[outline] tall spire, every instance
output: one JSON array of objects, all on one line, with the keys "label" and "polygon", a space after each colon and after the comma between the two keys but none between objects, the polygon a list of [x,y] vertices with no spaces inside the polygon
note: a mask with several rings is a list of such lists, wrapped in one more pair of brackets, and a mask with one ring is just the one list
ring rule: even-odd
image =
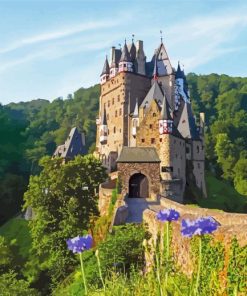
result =
[{"label": "tall spire", "polygon": [[180,79],[178,78],[183,79],[184,79],[184,72],[181,70],[180,63],[178,60],[178,65],[177,70],[175,75],[175,79]]},{"label": "tall spire", "polygon": [[169,106],[167,101],[166,96],[164,96],[162,104],[161,114],[160,116],[160,120],[172,120],[171,114],[170,113]]},{"label": "tall spire", "polygon": [[160,34],[161,44],[163,43],[163,34],[162,30],[160,30]]},{"label": "tall spire", "polygon": [[106,57],[105,61],[101,75],[101,76],[104,75],[108,75],[110,73],[110,69],[108,61],[107,54]]},{"label": "tall spire", "polygon": [[122,54],[120,60],[120,62],[130,62],[130,57],[126,42],[126,38],[125,41],[125,43],[123,48],[122,50]]},{"label": "tall spire", "polygon": [[158,74],[157,59],[157,55],[155,55],[154,62],[153,77],[154,80],[157,80],[158,78]]}]

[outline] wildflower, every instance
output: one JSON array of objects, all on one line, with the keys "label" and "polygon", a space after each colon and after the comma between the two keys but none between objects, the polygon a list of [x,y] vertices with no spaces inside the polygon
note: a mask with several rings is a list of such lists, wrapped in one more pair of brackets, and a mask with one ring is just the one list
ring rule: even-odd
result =
[{"label": "wildflower", "polygon": [[82,237],[78,236],[67,240],[66,242],[69,250],[73,251],[73,253],[78,253],[80,258],[81,267],[81,271],[82,275],[84,288],[85,292],[85,295],[88,295],[87,286],[86,281],[84,268],[82,256],[82,252],[86,250],[88,250],[92,247],[93,239],[91,235],[86,235]]},{"label": "wildflower", "polygon": [[188,219],[182,220],[182,227],[181,232],[183,236],[187,237],[191,237],[194,235],[198,235],[209,234],[216,230],[218,228],[219,224],[219,223],[215,221],[212,217],[208,216],[210,217],[202,217],[195,220],[190,220]]},{"label": "wildflower", "polygon": [[169,221],[167,222],[176,221],[179,219],[180,215],[176,210],[171,208],[172,209],[168,209],[160,210],[156,216],[159,221],[164,222]]},{"label": "wildflower", "polygon": [[66,242],[69,250],[73,251],[73,253],[80,253],[86,250],[89,250],[92,246],[93,240],[91,235],[87,235],[82,237],[78,236],[71,239],[68,239]]}]

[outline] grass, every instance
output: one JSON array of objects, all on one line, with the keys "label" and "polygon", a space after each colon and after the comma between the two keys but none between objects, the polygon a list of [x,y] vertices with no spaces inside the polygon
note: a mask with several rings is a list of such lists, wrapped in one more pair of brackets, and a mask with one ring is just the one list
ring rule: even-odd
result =
[{"label": "grass", "polygon": [[200,207],[213,209],[217,209],[222,210],[227,212],[246,213],[247,211],[247,197],[240,194],[235,190],[231,184],[226,181],[218,179],[210,173],[206,171],[206,181],[208,197],[205,199],[198,199],[197,202]]},{"label": "grass", "polygon": [[5,237],[7,241],[17,240],[16,241],[16,246],[18,251],[18,255],[22,257],[23,259],[27,259],[29,255],[29,251],[31,246],[31,237],[29,231],[28,225],[28,221],[25,220],[21,218],[13,218],[0,227],[0,236],[1,236]]}]

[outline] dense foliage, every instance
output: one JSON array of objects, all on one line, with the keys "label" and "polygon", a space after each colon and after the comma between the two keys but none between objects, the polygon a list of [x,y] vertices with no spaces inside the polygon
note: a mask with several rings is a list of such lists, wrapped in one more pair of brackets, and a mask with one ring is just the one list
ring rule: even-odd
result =
[{"label": "dense foliage", "polygon": [[[62,279],[68,274],[75,263],[73,257],[69,256],[66,244],[66,239],[77,236],[77,235],[90,228],[90,218],[98,214],[97,207],[96,188],[105,180],[106,176],[105,170],[101,165],[101,163],[89,154],[88,156],[78,156],[73,160],[63,165],[61,158],[50,159],[50,157],[45,157],[39,162],[43,169],[39,176],[31,176],[28,190],[25,194],[25,207],[31,207],[34,213],[34,218],[30,222],[30,228],[32,240],[32,250],[37,266],[29,269],[31,274],[28,276],[34,277],[38,270],[45,271],[55,284]],[[35,261],[32,260],[32,266]]]},{"label": "dense foliage", "polygon": [[234,78],[226,75],[219,75],[215,74],[207,75],[188,74],[188,79],[193,107],[196,112],[205,112],[206,116],[206,147],[207,167],[217,175],[233,183],[236,189],[240,194],[247,195],[247,172],[246,168],[247,158],[247,78],[242,78],[238,77]]}]

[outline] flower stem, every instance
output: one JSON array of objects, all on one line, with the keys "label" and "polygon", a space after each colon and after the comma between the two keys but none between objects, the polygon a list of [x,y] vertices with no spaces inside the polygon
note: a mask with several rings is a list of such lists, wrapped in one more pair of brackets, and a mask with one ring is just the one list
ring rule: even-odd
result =
[{"label": "flower stem", "polygon": [[199,286],[200,274],[201,267],[202,253],[202,240],[200,236],[199,237],[199,251],[198,266],[196,281],[195,291],[195,295],[196,295],[198,294],[199,296],[198,291]]},{"label": "flower stem", "polygon": [[82,253],[79,253],[80,259],[81,269],[82,275],[84,286],[85,291],[85,295],[88,295],[87,290],[86,280],[85,275],[84,268],[83,264]]},{"label": "flower stem", "polygon": [[157,254],[155,254],[156,262],[156,275],[158,283],[160,296],[163,296],[163,293],[161,285],[160,274],[160,268],[159,259],[157,253],[158,252],[154,252]]},{"label": "flower stem", "polygon": [[106,289],[102,274],[100,260],[98,252],[96,251],[97,264],[98,266],[100,278],[104,289],[104,295],[106,293]]},{"label": "flower stem", "polygon": [[168,275],[168,271],[169,255],[169,223],[167,220],[166,225],[166,266],[165,281],[166,287],[167,289]]}]

